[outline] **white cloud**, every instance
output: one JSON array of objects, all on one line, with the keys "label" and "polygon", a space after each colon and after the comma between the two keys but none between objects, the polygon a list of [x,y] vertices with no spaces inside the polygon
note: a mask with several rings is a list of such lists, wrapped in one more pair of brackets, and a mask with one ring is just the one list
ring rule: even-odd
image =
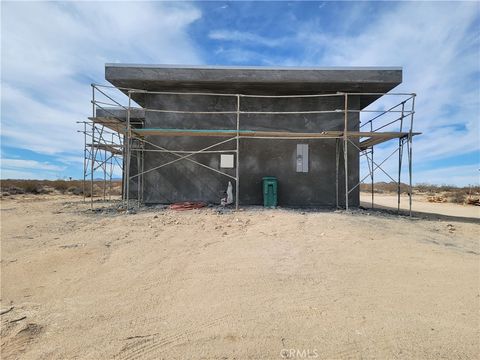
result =
[{"label": "white cloud", "polygon": [[248,62],[256,58],[257,57],[257,53],[256,52],[241,48],[225,48],[221,47],[216,50],[215,51],[215,55],[220,55],[229,59],[233,62],[236,63],[243,63]]},{"label": "white cloud", "polygon": [[33,160],[15,159],[5,158],[0,159],[3,169],[18,169],[22,170],[25,169],[32,170],[55,171],[64,171],[65,167],[54,165],[47,162],[40,162]]},{"label": "white cloud", "polygon": [[106,2],[32,2],[24,3],[4,2],[2,6],[2,145],[25,149],[45,154],[58,154],[64,157],[82,152],[83,135],[76,132],[80,127],[74,122],[84,120],[90,113],[91,82],[104,82],[104,63],[109,62],[154,63],[200,63],[196,48],[187,34],[187,27],[201,16],[201,12],[194,6],[186,3],[118,2],[114,4]]},{"label": "white cloud", "polygon": [[[322,26],[317,19],[302,23],[295,29],[287,25],[289,31],[294,34],[288,37],[270,38],[240,32],[212,31],[213,38],[235,42],[237,52],[242,51],[242,45],[249,41],[266,46],[280,42],[286,47],[296,45],[296,52],[286,58],[269,58],[269,52],[257,52],[256,57],[250,46],[246,59],[274,65],[297,66],[403,66],[403,83],[394,92],[417,92],[414,130],[424,133],[414,139],[414,163],[424,167],[433,161],[480,152],[480,26],[480,3],[421,3],[403,2],[389,4],[387,11],[374,14],[366,14],[366,3],[358,3],[345,12],[343,29],[340,36],[321,31]],[[395,142],[392,146],[382,147],[377,150],[377,159],[387,155],[397,146]],[[363,26],[359,26],[359,21],[363,17]],[[387,168],[393,170],[394,166],[386,164]]]},{"label": "white cloud", "polygon": [[67,167],[55,165],[47,162],[41,162],[33,160],[28,160],[12,158],[3,158],[0,160],[1,166],[1,178],[4,179],[8,178],[23,179],[30,179],[34,178],[47,179],[54,179],[59,177],[61,173],[63,173],[66,168]]},{"label": "white cloud", "polygon": [[[28,93],[8,84],[4,84],[2,91],[2,101],[4,104],[2,111],[2,135],[5,139],[2,144],[25,148],[34,151],[46,154],[54,154],[60,152],[73,152],[81,149],[83,138],[76,133],[78,126],[75,122],[83,119],[83,115],[81,111],[71,111],[67,108],[47,104],[41,100],[26,94]],[[88,98],[84,95],[82,100],[88,105]],[[71,101],[77,101],[80,99],[76,98]]]},{"label": "white cloud", "polygon": [[475,185],[480,185],[480,167],[477,165],[466,165],[464,166],[454,166],[424,171],[418,171],[415,175],[416,183],[423,183],[444,184],[449,185],[453,184],[462,186]]},{"label": "white cloud", "polygon": [[480,133],[478,121],[480,114],[480,82],[478,76],[479,69],[480,33],[478,26],[473,26],[479,18],[479,3],[442,4],[444,3],[426,4],[403,3],[380,17],[357,36],[348,36],[330,39],[331,46],[325,38],[305,29],[303,35],[315,48],[315,44],[326,46],[326,50],[320,61],[351,66],[383,66],[400,65],[404,67],[404,83],[394,91],[409,91],[417,93],[415,121],[415,130],[424,133],[415,140],[415,154],[417,162],[422,163],[450,156],[480,151]]},{"label": "white cloud", "polygon": [[[439,166],[429,169],[421,168],[413,171],[413,184],[423,183],[456,185],[460,186],[475,185],[480,186],[480,163],[469,165],[461,165]],[[395,181],[398,179],[398,151],[388,161],[381,165],[381,168],[387,172]],[[406,147],[404,147],[402,173],[401,181],[408,184],[408,160]],[[361,166],[362,179],[366,176],[365,183],[371,183],[369,168],[365,159],[362,159]],[[380,181],[389,182],[393,180],[388,177],[378,168],[374,173],[375,182]],[[383,159],[390,154],[384,151],[379,155],[377,150],[374,156],[374,160],[377,165],[380,165]],[[416,165],[415,153],[413,159],[413,164]]]},{"label": "white cloud", "polygon": [[212,31],[208,34],[209,38],[214,40],[231,41],[251,44],[259,44],[264,46],[273,47],[282,45],[289,41],[289,37],[283,38],[267,38],[253,33],[236,31],[222,30],[216,30]]},{"label": "white cloud", "polygon": [[80,154],[78,155],[62,155],[56,156],[56,160],[62,163],[69,165],[73,165],[78,166],[84,162],[84,158],[80,148],[78,152]]},{"label": "white cloud", "polygon": [[[105,62],[158,63],[180,63],[197,64],[203,63],[188,33],[188,27],[203,15],[196,6],[188,3],[142,2],[93,2],[51,2],[25,3],[3,2],[2,7],[1,29],[2,35],[2,146],[9,146],[57,156],[59,161],[68,162],[80,159],[83,139],[75,122],[86,118],[91,110],[89,82],[103,82]],[[209,37],[226,46],[217,49],[217,55],[235,62],[258,62],[262,64],[301,66],[386,66],[399,65],[404,67],[404,82],[397,90],[418,92],[414,129],[425,133],[414,141],[414,163],[425,169],[430,162],[480,151],[480,79],[479,75],[480,37],[480,3],[389,3],[388,11],[364,15],[370,4],[356,2],[342,18],[342,34],[333,36],[320,30],[322,26],[319,19],[306,22],[295,21],[284,25],[288,31],[277,37],[263,37],[251,31],[238,31],[227,29],[214,29],[208,33]],[[280,57],[273,52],[276,47],[284,49],[295,48],[290,57]],[[375,156],[378,160],[392,148],[378,148]],[[415,182],[423,181],[422,172],[415,172]]]}]

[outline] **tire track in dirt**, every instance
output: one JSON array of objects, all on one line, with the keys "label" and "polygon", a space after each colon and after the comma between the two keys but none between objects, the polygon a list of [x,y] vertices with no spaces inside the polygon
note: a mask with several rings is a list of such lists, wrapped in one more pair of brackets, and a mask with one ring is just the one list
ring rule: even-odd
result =
[{"label": "tire track in dirt", "polygon": [[18,359],[20,354],[24,353],[28,348],[30,344],[36,341],[39,336],[43,331],[43,327],[37,324],[33,323],[28,323],[21,328],[15,335],[7,337],[2,336],[3,340],[1,344],[1,354],[3,359]]},{"label": "tire track in dirt", "polygon": [[151,358],[156,358],[156,354],[176,345],[186,342],[190,336],[199,334],[203,331],[225,321],[231,315],[225,315],[225,316],[199,323],[194,323],[190,327],[166,336],[160,337],[156,335],[136,341],[123,347],[120,351],[114,358],[120,360],[129,360]]}]

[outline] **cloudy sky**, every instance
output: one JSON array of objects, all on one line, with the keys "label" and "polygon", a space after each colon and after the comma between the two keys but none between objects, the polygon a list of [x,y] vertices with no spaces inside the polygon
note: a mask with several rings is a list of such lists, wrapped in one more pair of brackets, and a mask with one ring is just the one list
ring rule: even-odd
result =
[{"label": "cloudy sky", "polygon": [[395,91],[417,92],[415,130],[423,133],[414,143],[414,182],[446,183],[460,185],[479,184],[480,150],[480,2],[439,2],[431,3],[393,2],[194,2],[1,2],[1,144],[2,178],[82,178],[83,140],[76,122],[85,119],[91,112],[89,83],[104,83],[104,64],[108,62],[159,64],[290,66],[403,66],[404,82]]}]

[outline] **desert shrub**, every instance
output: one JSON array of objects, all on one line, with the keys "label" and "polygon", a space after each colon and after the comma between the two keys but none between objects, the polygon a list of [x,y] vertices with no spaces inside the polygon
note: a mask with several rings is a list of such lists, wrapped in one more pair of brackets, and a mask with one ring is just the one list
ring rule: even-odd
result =
[{"label": "desert shrub", "polygon": [[426,193],[430,191],[429,189],[431,186],[427,184],[422,183],[415,185],[415,189],[419,192]]},{"label": "desert shrub", "polygon": [[[469,203],[474,203],[474,200],[466,201],[469,199],[475,199],[480,197],[480,186],[476,185],[461,187],[446,184],[440,185],[422,183],[414,185],[412,192],[427,195],[432,202],[442,202],[447,201],[460,204]],[[395,182],[379,182],[374,184],[374,191],[377,193],[396,193],[397,189],[397,186]],[[368,183],[360,185],[361,191],[371,192],[371,184]],[[408,185],[401,183],[401,192],[408,194]],[[440,197],[444,201],[439,201]]]},{"label": "desert shrub", "polygon": [[122,193],[122,191],[121,182],[117,182],[112,184],[111,193],[113,195],[121,195]]},{"label": "desert shrub", "polygon": [[[374,192],[377,193],[397,193],[397,184],[393,181],[388,183],[386,182],[380,182],[374,183]],[[371,184],[367,183],[365,184],[361,184],[360,186],[360,190],[370,192],[371,190]],[[408,193],[408,189],[409,189],[407,184],[401,183],[400,186],[400,192],[403,193]]]},{"label": "desert shrub", "polygon": [[[64,180],[20,180],[8,179],[0,181],[0,187],[2,192],[7,192],[11,194],[19,194],[23,193],[38,194],[42,194],[51,193],[55,191],[62,193],[78,193],[78,190],[73,190],[74,187],[80,189],[80,194],[82,193],[81,189],[83,189],[83,181],[79,180],[66,181]],[[97,182],[95,182],[95,187],[98,187]],[[98,182],[103,184],[103,180]],[[115,187],[115,182],[113,186]]]},{"label": "desert shrub", "polygon": [[65,193],[70,186],[72,185],[70,181],[58,180],[54,180],[56,181],[51,181],[49,185],[55,189],[56,190],[62,193]]},{"label": "desert shrub", "polygon": [[422,184],[419,184],[415,185],[415,189],[419,192],[426,193],[431,193],[429,194],[444,192],[451,192],[456,191],[460,189],[464,189],[466,188],[455,187],[457,186],[447,184],[439,185],[420,183]]},{"label": "desert shrub", "polygon": [[31,192],[34,194],[48,194],[54,192],[55,189],[49,186],[43,186],[39,185],[39,186]]},{"label": "desert shrub", "polygon": [[19,194],[23,193],[38,194],[45,194],[50,193],[54,191],[59,191],[63,193],[70,187],[71,187],[73,182],[69,182],[61,180],[50,181],[46,180],[16,180],[9,179],[1,181],[1,190],[9,192],[11,194]]},{"label": "desert shrub", "polygon": [[465,202],[467,195],[464,191],[454,191],[449,197],[450,202],[455,203],[461,204],[465,203]]},{"label": "desert shrub", "polygon": [[20,186],[24,191],[26,193],[33,193],[35,194],[40,193],[41,184],[39,182],[28,180],[26,180],[19,184],[19,188]]},{"label": "desert shrub", "polygon": [[4,191],[5,189],[5,192],[11,194],[11,195],[18,194],[23,194],[26,192],[23,189],[12,185],[7,188],[1,190]]},{"label": "desert shrub", "polygon": [[71,194],[75,195],[79,195],[83,194],[83,189],[77,186],[70,186],[66,191]]}]

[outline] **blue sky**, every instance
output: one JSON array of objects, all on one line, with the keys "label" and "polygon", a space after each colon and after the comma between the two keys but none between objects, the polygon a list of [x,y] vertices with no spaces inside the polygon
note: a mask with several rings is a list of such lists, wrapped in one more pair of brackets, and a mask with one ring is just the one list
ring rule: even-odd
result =
[{"label": "blue sky", "polygon": [[[1,71],[1,140],[2,178],[82,178],[83,138],[76,123],[90,114],[90,82],[104,83],[104,64],[108,62],[133,63],[286,66],[403,66],[404,82],[395,91],[417,92],[415,130],[423,133],[414,143],[414,182],[444,183],[462,185],[479,184],[480,152],[480,2],[474,2],[226,2],[6,2],[1,4]],[[389,145],[379,149],[386,154]],[[394,170],[394,162],[386,168]]]}]

